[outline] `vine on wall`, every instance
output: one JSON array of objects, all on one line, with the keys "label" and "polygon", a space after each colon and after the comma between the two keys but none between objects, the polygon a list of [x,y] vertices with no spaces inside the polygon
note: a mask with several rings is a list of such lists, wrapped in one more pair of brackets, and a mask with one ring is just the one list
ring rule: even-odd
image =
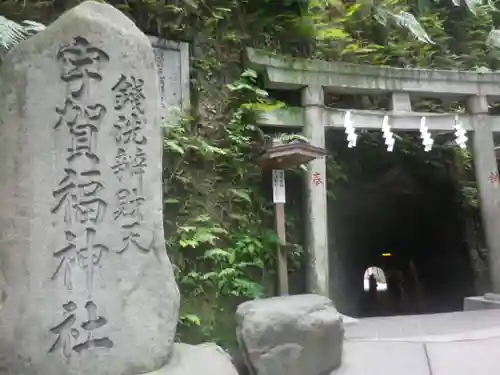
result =
[{"label": "vine on wall", "polygon": [[[266,295],[265,285],[272,287],[275,266],[274,255],[278,240],[273,230],[272,203],[265,194],[266,190],[262,183],[262,169],[254,162],[266,145],[266,137],[256,125],[256,116],[263,112],[279,107],[280,103],[269,100],[267,92],[256,86],[257,74],[253,71],[246,69],[235,82],[226,86],[230,92],[228,104],[227,125],[217,129],[210,136],[202,135],[190,119],[185,118],[180,123],[166,124],[168,135],[165,139],[165,204],[168,251],[175,266],[176,276],[182,292],[181,323],[179,334],[198,341],[217,338],[214,334],[221,325],[227,325],[227,320],[221,317],[234,314],[234,305],[244,300]],[[221,337],[222,345],[227,338]]]}]

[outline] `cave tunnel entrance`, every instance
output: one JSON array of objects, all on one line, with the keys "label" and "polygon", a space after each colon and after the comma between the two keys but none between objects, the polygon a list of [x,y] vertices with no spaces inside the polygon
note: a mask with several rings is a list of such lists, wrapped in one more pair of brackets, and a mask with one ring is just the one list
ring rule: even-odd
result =
[{"label": "cave tunnel entrance", "polygon": [[[363,276],[364,288],[365,313],[368,315],[373,315],[375,316],[382,312],[390,302],[387,285],[387,278],[383,269],[376,266],[370,266],[365,271]],[[390,253],[383,253],[387,256],[390,256]]]},{"label": "cave tunnel entrance", "polygon": [[[367,292],[372,291],[377,292],[382,292],[387,290],[387,281],[386,276],[384,270],[379,267],[375,266],[369,266],[365,271],[363,276],[364,284],[364,291]],[[385,253],[388,257],[390,253]]]},{"label": "cave tunnel entrance", "polygon": [[[461,310],[464,297],[474,294],[474,280],[465,237],[465,221],[454,166],[450,158],[453,153],[441,150],[426,153],[421,149],[418,136],[409,144],[390,153],[385,150],[383,142],[377,140],[378,135],[368,135],[377,141],[359,141],[357,148],[347,149],[344,134],[340,131],[327,131],[327,145],[334,159],[342,166],[342,171],[330,160],[328,173],[331,177],[328,182],[329,206],[329,239],[331,286],[332,296],[341,312],[359,317],[444,312]],[[387,291],[377,299],[364,290],[364,272],[373,265],[382,269],[387,279]]]}]

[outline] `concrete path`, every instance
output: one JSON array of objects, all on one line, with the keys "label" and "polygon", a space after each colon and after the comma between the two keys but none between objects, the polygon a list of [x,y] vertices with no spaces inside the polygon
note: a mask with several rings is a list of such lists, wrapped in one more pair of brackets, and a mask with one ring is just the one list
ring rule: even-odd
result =
[{"label": "concrete path", "polygon": [[346,338],[342,366],[330,375],[496,375],[500,375],[500,309],[450,313],[360,319],[357,325],[346,325]]}]

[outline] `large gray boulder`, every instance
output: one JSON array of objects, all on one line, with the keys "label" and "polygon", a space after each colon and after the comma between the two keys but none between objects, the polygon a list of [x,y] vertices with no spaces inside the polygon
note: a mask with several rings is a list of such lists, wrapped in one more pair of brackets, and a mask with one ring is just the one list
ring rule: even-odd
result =
[{"label": "large gray boulder", "polygon": [[295,295],[290,296],[248,301],[240,305],[237,310],[237,336],[243,355],[251,374],[256,375],[323,375],[340,366],[342,353],[344,331],[341,318],[330,299],[317,295]]},{"label": "large gray boulder", "polygon": [[0,374],[57,375],[117,375],[146,373],[165,366],[171,354],[178,316],[179,294],[164,244],[162,205],[162,142],[158,80],[153,51],[148,39],[129,18],[108,4],[85,2],[66,13],[41,33],[22,43],[7,55],[0,69]]},{"label": "large gray boulder", "polygon": [[168,365],[160,370],[146,375],[199,375],[203,374],[210,375],[239,375],[231,360],[231,357],[221,348],[214,344],[191,345],[179,343],[174,345],[174,351],[171,359]]}]

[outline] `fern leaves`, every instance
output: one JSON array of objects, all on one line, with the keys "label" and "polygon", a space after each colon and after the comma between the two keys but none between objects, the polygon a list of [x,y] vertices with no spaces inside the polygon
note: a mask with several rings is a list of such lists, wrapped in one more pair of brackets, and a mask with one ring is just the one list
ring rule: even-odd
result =
[{"label": "fern leaves", "polygon": [[8,52],[9,50],[22,41],[44,29],[46,27],[38,22],[32,21],[24,21],[20,24],[0,15],[0,58]]}]

